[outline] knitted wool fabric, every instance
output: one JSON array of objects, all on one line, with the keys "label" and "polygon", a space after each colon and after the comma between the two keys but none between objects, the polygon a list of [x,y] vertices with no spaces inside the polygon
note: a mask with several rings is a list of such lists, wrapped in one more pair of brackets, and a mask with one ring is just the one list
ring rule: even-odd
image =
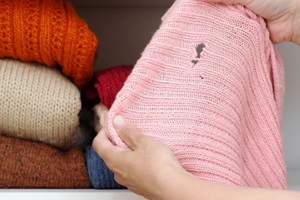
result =
[{"label": "knitted wool fabric", "polygon": [[107,116],[107,132],[111,140],[119,146],[125,146],[118,136],[113,127],[112,120],[116,114],[121,114],[144,134],[148,135],[166,144],[171,148],[182,165],[185,169],[199,178],[229,184],[267,188],[286,189],[286,171],[284,163],[280,129],[284,90],[284,70],[281,58],[269,38],[269,34],[264,20],[240,5],[232,6],[205,3],[200,0],[177,0],[163,18],[162,24],[144,51],[118,95]]},{"label": "knitted wool fabric", "polygon": [[124,83],[128,76],[131,72],[133,67],[132,65],[122,65],[118,66],[115,66],[108,69],[100,70],[95,72],[94,75],[95,79],[94,88],[97,90],[101,103],[107,107],[110,108],[115,99],[116,95],[123,86]]},{"label": "knitted wool fabric", "polygon": [[80,149],[74,148],[68,151],[63,151],[45,144],[21,139],[8,137],[4,136],[0,136],[0,187],[3,188],[90,188],[90,184],[85,163],[84,156]]},{"label": "knitted wool fabric", "polygon": [[0,59],[0,134],[5,134],[11,136],[44,142],[65,149],[73,146],[82,141],[81,135],[76,132],[79,125],[79,113],[81,108],[80,93],[77,87],[73,84],[64,76],[58,71],[54,69],[50,69],[39,64],[32,64],[10,59]]},{"label": "knitted wool fabric", "polygon": [[0,5],[0,58],[8,57],[30,62],[33,61],[45,64],[51,68],[57,65],[61,66],[64,74],[72,79],[75,85],[81,88],[91,79],[96,50],[98,41],[93,32],[89,29],[87,25],[76,13],[71,4],[62,0],[1,0]]},{"label": "knitted wool fabric", "polygon": [[114,180],[114,176],[113,172],[108,169],[105,163],[98,155],[91,146],[87,146],[85,156],[88,173],[92,187],[98,189],[125,189],[125,187],[119,184]]}]

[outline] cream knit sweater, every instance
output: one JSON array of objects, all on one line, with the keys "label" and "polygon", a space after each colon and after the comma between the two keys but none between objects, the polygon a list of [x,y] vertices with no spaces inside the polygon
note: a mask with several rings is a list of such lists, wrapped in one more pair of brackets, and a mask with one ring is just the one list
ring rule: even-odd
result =
[{"label": "cream knit sweater", "polygon": [[79,124],[79,113],[81,108],[80,93],[74,84],[73,84],[57,70],[48,68],[40,64],[26,63],[15,60],[3,59],[0,62],[0,133],[11,136],[38,141],[53,145],[62,148],[68,148],[76,144],[81,139],[76,130]]}]

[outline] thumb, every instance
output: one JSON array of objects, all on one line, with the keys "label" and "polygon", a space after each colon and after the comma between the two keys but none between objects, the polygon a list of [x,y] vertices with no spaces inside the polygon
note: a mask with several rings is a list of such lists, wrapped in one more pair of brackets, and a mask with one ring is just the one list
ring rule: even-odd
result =
[{"label": "thumb", "polygon": [[140,133],[133,125],[128,123],[122,116],[118,115],[116,115],[113,120],[113,124],[119,136],[125,143],[130,149],[134,150],[138,147],[141,142],[142,137],[146,137]]}]

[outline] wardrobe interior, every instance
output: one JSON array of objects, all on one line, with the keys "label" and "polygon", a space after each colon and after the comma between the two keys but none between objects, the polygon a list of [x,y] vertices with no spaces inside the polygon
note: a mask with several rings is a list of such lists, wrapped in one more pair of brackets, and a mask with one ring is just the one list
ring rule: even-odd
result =
[{"label": "wardrobe interior", "polygon": [[[161,17],[172,4],[174,0],[78,0],[70,0],[73,4],[79,16],[83,18],[88,24],[90,28],[97,36],[99,41],[96,58],[94,66],[95,70],[104,69],[120,65],[134,65],[139,58],[143,50],[160,24]],[[288,171],[288,184],[290,189],[300,190],[300,150],[299,146],[300,140],[300,92],[299,88],[300,82],[300,47],[291,43],[285,43],[276,45],[282,57],[285,67],[286,91],[284,111],[282,128],[285,159]],[[58,197],[59,193],[64,198],[82,199],[87,196],[91,199],[98,199],[102,196],[103,199],[121,200],[130,199],[140,199],[139,197],[127,191],[118,191],[110,190],[106,191],[84,190],[67,190],[64,192],[53,194],[53,190],[43,190],[40,194],[34,190],[28,190],[30,194],[24,190],[14,194],[3,190],[1,195],[7,195],[7,198],[12,197],[18,197],[15,195],[25,195],[28,199],[35,199],[41,194],[51,198]]]}]

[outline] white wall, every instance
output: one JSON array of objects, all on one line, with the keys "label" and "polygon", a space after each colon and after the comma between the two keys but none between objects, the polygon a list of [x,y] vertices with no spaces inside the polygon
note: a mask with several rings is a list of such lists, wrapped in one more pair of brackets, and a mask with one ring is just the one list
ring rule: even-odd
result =
[{"label": "white wall", "polygon": [[[286,75],[286,91],[284,112],[283,123],[283,140],[284,144],[285,158],[287,165],[290,170],[300,170],[300,115],[300,88],[299,90],[300,82],[300,46],[290,43],[286,43],[278,45],[277,46],[282,58],[285,65]],[[300,176],[299,179],[300,184]]]},{"label": "white wall", "polygon": [[300,46],[290,43],[282,43],[277,46],[282,58],[285,65],[286,76],[286,91],[284,112],[283,119],[283,141],[285,157],[286,162],[288,170],[288,182],[291,189],[300,189],[300,130],[300,92],[299,88],[300,84]]}]

